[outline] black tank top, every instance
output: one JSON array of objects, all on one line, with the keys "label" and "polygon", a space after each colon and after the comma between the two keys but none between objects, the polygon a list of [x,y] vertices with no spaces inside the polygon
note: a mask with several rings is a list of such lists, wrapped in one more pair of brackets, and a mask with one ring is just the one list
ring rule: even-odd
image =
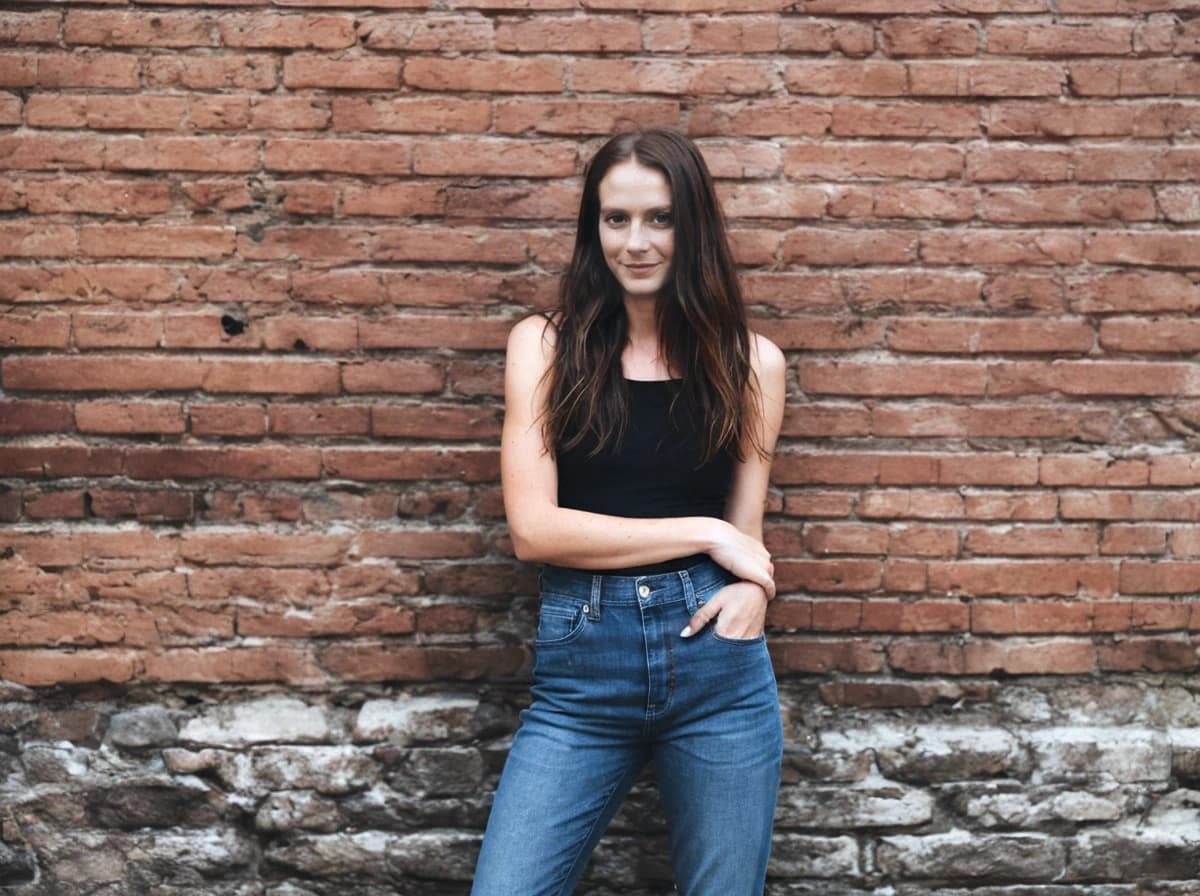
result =
[{"label": "black tank top", "polygon": [[[626,380],[629,392],[629,420],[621,445],[609,446],[594,458],[588,455],[596,443],[592,438],[569,450],[560,448],[556,451],[559,507],[636,518],[655,518],[693,516],[723,517],[734,465],[733,458],[725,452],[703,465],[699,431],[681,399],[672,409],[672,400],[679,391],[678,380],[650,381]],[[643,566],[606,570],[609,574],[640,575],[679,570],[706,559],[706,555],[698,554]]]}]

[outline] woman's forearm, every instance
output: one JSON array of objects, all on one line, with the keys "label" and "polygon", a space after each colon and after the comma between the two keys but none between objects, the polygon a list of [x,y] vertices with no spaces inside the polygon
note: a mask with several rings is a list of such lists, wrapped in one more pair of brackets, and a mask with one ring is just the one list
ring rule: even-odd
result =
[{"label": "woman's forearm", "polygon": [[732,528],[722,520],[709,517],[638,518],[620,517],[571,509],[554,507],[532,519],[515,522],[510,519],[510,534],[516,556],[523,560],[586,569],[618,568],[650,564],[694,554],[711,552],[721,536],[723,527]]}]

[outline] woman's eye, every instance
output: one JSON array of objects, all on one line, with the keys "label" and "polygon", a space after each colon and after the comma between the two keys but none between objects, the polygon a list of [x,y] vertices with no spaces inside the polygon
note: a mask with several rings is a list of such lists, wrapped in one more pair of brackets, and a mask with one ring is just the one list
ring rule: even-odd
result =
[{"label": "woman's eye", "polygon": [[654,223],[660,226],[673,226],[673,219],[670,213],[659,213],[654,216]]}]

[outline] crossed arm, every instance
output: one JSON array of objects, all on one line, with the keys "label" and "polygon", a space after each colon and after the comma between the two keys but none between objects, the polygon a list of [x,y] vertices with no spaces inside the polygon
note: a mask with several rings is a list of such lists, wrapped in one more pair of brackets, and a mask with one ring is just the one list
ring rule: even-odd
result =
[{"label": "crossed arm", "polygon": [[759,380],[759,394],[753,398],[760,441],[767,454],[766,459],[748,445],[736,467],[724,519],[698,516],[650,519],[621,517],[559,507],[557,503],[557,466],[543,436],[541,413],[546,406],[549,378],[544,376],[553,358],[555,332],[553,325],[536,316],[524,319],[513,328],[508,341],[505,381],[505,418],[502,435],[501,468],[505,508],[514,551],[519,559],[596,570],[653,563],[703,552],[744,581],[725,587],[698,612],[689,626],[693,631],[720,614],[722,634],[738,637],[761,634],[767,598],[774,597],[773,567],[763,543],[762,524],[771,457],[783,417],[785,365],[782,353],[767,339],[752,335],[752,364]]}]

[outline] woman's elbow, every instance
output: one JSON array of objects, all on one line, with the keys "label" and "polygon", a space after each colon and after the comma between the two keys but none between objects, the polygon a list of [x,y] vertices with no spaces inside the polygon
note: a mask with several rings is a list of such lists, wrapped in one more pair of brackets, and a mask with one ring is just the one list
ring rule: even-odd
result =
[{"label": "woman's elbow", "polygon": [[525,527],[509,523],[509,534],[514,556],[519,560],[525,562],[539,562],[544,559],[539,548],[539,540]]}]

